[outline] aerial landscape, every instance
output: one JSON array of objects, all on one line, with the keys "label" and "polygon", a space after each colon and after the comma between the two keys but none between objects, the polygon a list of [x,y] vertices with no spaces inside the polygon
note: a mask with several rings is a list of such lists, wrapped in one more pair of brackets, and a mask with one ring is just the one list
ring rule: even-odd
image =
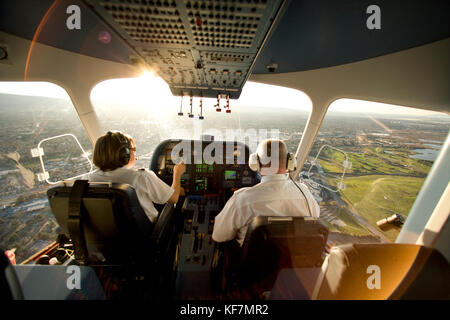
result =
[{"label": "aerial landscape", "polygon": [[[346,153],[329,148],[323,148],[316,165],[310,170],[317,173],[312,179],[329,188],[318,187],[322,196],[321,209],[321,217],[328,222],[330,229],[347,234],[370,236],[377,236],[380,241],[394,241],[400,229],[381,232],[376,226],[376,221],[397,213],[406,218],[423,183],[449,131],[448,119],[442,118],[433,118],[377,115],[375,120],[372,116],[340,114],[336,113],[326,117],[316,142],[310,154],[315,156],[320,146],[327,145],[339,148]],[[345,170],[342,189],[337,188],[343,173],[345,156],[352,165]],[[308,171],[311,164],[306,163],[304,169]]]},{"label": "aerial landscape", "polygon": [[[378,220],[396,214],[406,217],[450,130],[450,120],[448,115],[437,114],[428,116],[344,113],[331,110],[326,116],[314,145],[304,165],[300,179],[309,186],[321,208],[321,218],[330,230],[330,242],[337,244],[351,242],[383,242],[394,241],[400,230],[381,231],[376,224]],[[91,166],[85,156],[91,157],[92,147],[81,123],[71,103],[63,99],[0,94],[0,246],[3,250],[16,248],[16,256],[19,263],[55,240],[59,229],[47,201],[46,191],[51,185],[44,181],[39,181],[36,175],[43,171],[38,157],[32,157],[31,152],[41,140],[68,133],[76,136],[86,153],[81,152],[74,138],[67,136],[41,143],[44,153],[42,157],[51,183],[88,172]],[[232,110],[231,114],[205,110],[203,122],[177,116],[177,106],[172,110],[127,112],[107,112],[112,109],[102,107],[98,114],[104,131],[111,129],[121,130],[132,135],[136,140],[138,160],[136,166],[148,168],[153,151],[162,140],[177,137],[174,128],[183,128],[196,139],[196,126],[201,125],[201,133],[222,133],[226,138],[225,129],[240,129],[244,134],[235,138],[252,146],[251,137],[267,132],[269,136],[278,136],[286,141],[290,152],[295,152],[310,112],[289,109],[259,108],[251,107]]]}]

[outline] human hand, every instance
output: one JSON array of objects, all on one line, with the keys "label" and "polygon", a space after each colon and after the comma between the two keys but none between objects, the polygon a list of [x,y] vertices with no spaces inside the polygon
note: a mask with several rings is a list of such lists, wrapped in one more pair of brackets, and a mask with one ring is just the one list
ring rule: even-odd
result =
[{"label": "human hand", "polygon": [[174,166],[173,173],[174,177],[181,177],[182,174],[185,173],[186,170],[186,166],[184,162],[182,162]]},{"label": "human hand", "polygon": [[5,251],[5,254],[9,259],[12,265],[16,265],[16,260],[15,253],[16,249],[14,247],[13,249]]}]

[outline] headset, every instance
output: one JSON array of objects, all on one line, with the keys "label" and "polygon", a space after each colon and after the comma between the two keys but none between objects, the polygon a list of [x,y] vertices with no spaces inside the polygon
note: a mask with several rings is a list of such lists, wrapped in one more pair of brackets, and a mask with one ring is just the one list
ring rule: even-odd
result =
[{"label": "headset", "polygon": [[[309,203],[308,199],[303,191],[298,184],[294,181],[290,175],[290,172],[296,170],[297,159],[296,159],[295,155],[292,154],[288,152],[287,155],[286,164],[286,168],[288,172],[288,175],[291,180],[294,184],[300,191],[304,197],[308,208],[309,214],[312,218],[312,212]],[[261,170],[261,166],[260,157],[257,150],[257,152],[250,154],[249,159],[249,168],[254,171],[259,171]]]},{"label": "headset", "polygon": [[[261,169],[261,165],[260,158],[257,152],[253,153],[249,156],[249,168],[254,171],[260,171]],[[287,154],[286,167],[287,171],[292,171],[296,170],[296,157],[292,154],[288,152]]]},{"label": "headset", "polygon": [[114,154],[114,164],[118,166],[122,167],[128,164],[130,160],[131,154],[130,150],[131,148],[131,143],[129,139],[128,139],[126,135],[119,131],[108,131],[107,134],[112,140],[112,135],[115,134],[120,143],[119,147]]}]

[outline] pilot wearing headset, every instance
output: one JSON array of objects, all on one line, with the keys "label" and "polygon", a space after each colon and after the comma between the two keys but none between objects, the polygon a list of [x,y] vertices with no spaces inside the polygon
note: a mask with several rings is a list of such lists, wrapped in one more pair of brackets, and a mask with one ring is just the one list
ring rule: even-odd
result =
[{"label": "pilot wearing headset", "polygon": [[141,206],[150,220],[155,223],[158,215],[158,212],[152,203],[163,204],[167,202],[176,203],[179,197],[181,188],[180,181],[181,175],[186,171],[186,166],[183,162],[174,166],[172,186],[168,186],[165,182],[158,178],[154,172],[147,169],[143,169],[137,170],[132,168],[135,163],[135,143],[133,137],[118,131],[110,131],[98,138],[95,145],[93,159],[93,163],[100,169],[90,174],[88,178],[91,181],[123,183],[131,185],[136,191],[137,197]]},{"label": "pilot wearing headset", "polygon": [[289,171],[295,170],[295,157],[288,153],[285,143],[280,140],[265,140],[258,145],[257,152],[249,156],[249,166],[252,170],[260,172],[262,178],[260,183],[252,187],[242,188],[236,191],[216,217],[212,236],[214,241],[221,242],[237,239],[238,245],[242,246],[247,230],[248,225],[256,216],[310,216],[318,219],[320,212],[320,208],[307,187],[303,184],[298,184],[289,178]]}]

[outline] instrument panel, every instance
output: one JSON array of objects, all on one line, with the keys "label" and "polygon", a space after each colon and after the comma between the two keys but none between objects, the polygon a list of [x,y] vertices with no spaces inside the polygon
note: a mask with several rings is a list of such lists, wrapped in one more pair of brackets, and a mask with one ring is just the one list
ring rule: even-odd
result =
[{"label": "instrument panel", "polygon": [[254,185],[260,181],[259,176],[248,167],[249,148],[243,143],[232,141],[211,141],[189,140],[167,140],[160,143],[156,149],[152,158],[150,169],[154,171],[163,181],[170,185],[172,181],[173,170],[174,166],[182,160],[186,163],[186,171],[181,178],[181,184],[186,194],[196,195],[211,194],[218,194],[227,189],[235,189]]},{"label": "instrument panel", "polygon": [[182,160],[186,163],[186,171],[181,178],[181,185],[184,191],[181,209],[183,224],[183,228],[180,233],[177,260],[176,296],[180,299],[190,298],[194,297],[200,299],[211,296],[210,271],[211,267],[217,263],[216,243],[212,240],[212,235],[215,224],[215,218],[231,195],[237,189],[254,185],[260,181],[260,175],[248,168],[249,148],[241,142],[225,141],[181,140],[164,140],[156,148],[151,161],[150,169],[154,172],[165,182],[170,185],[172,184],[174,166]]}]

